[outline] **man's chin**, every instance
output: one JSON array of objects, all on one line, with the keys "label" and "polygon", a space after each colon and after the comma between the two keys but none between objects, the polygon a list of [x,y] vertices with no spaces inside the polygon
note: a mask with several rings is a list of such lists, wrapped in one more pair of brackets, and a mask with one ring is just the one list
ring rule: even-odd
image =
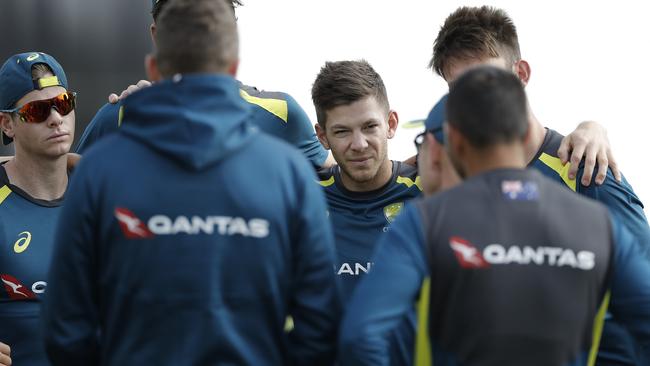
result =
[{"label": "man's chin", "polygon": [[62,147],[60,148],[48,151],[44,154],[47,157],[53,160],[59,159],[66,156],[70,151],[70,150],[71,149]]},{"label": "man's chin", "polygon": [[360,184],[366,183],[373,180],[374,179],[376,175],[376,170],[373,175],[373,173],[370,169],[358,170],[352,170],[346,169],[344,170],[347,176],[353,181]]}]

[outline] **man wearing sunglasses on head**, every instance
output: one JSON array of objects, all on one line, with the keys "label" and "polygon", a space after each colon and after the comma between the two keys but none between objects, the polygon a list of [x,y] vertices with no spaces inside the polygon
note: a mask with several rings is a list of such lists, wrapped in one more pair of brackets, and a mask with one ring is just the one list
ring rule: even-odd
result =
[{"label": "man wearing sunglasses on head", "polygon": [[19,365],[48,365],[40,333],[40,302],[47,285],[46,275],[51,256],[55,226],[68,183],[67,160],[66,156],[73,142],[75,122],[75,93],[69,92],[66,76],[61,66],[52,56],[37,51],[14,55],[6,61],[0,70],[0,125],[4,145],[14,142],[15,157],[0,166],[0,276],[2,283],[0,290],[0,340],[10,346],[13,363]]}]

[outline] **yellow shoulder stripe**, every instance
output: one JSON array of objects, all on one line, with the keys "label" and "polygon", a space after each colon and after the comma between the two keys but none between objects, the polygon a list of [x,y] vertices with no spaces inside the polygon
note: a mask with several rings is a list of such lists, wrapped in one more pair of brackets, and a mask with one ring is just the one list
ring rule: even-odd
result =
[{"label": "yellow shoulder stripe", "polygon": [[334,184],[335,180],[333,174],[329,179],[320,181],[319,180],[319,184],[324,187],[328,187]]},{"label": "yellow shoulder stripe", "polygon": [[288,103],[284,100],[268,98],[261,98],[252,96],[242,89],[240,89],[240,93],[243,99],[252,104],[258,105],[259,106],[278,117],[286,123],[288,122]]},{"label": "yellow shoulder stripe", "polygon": [[539,158],[539,160],[552,169],[557,172],[564,182],[569,187],[574,191],[576,191],[576,180],[568,178],[568,173],[570,166],[570,162],[563,166],[561,161],[559,158],[551,156],[545,153],[542,153]]},{"label": "yellow shoulder stripe", "polygon": [[123,105],[122,107],[121,105],[118,112],[118,127],[120,127],[123,119],[124,109]]},{"label": "yellow shoulder stripe", "polygon": [[592,346],[589,353],[589,357],[587,365],[591,366],[595,365],[596,357],[598,352],[606,314],[608,307],[611,293],[609,290],[605,295],[602,302],[598,312],[594,320],[593,329],[592,342]]},{"label": "yellow shoulder stripe", "polygon": [[430,277],[426,277],[424,280],[420,290],[419,298],[416,304],[417,320],[417,325],[415,351],[415,356],[414,360],[416,366],[423,365],[432,365],[432,356],[430,339],[429,334],[429,318],[430,282]]},{"label": "yellow shoulder stripe", "polygon": [[414,182],[411,178],[407,177],[398,176],[396,180],[397,184],[404,184],[409,188],[413,186],[414,184],[421,192],[422,190],[420,176],[416,176],[416,178]]},{"label": "yellow shoulder stripe", "polygon": [[3,185],[0,189],[0,204],[2,204],[7,197],[8,197],[10,193],[12,193],[11,189],[6,185]]}]

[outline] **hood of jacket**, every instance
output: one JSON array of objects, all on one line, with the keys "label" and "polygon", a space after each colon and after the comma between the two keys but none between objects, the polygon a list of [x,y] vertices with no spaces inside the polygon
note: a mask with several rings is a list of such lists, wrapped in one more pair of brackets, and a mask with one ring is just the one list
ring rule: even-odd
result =
[{"label": "hood of jacket", "polygon": [[230,154],[244,147],[258,130],[249,123],[251,111],[249,106],[240,95],[239,84],[235,79],[227,75],[209,74],[196,74],[194,75],[178,75],[132,94],[124,100],[124,113],[121,132],[143,143],[161,154],[165,155],[191,170],[201,170],[218,162]]}]

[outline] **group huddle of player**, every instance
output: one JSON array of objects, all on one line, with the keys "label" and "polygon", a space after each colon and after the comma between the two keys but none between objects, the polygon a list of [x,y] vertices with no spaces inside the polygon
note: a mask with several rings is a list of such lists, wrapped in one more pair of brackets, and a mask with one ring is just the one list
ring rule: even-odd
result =
[{"label": "group huddle of player", "polygon": [[617,170],[601,125],[586,121],[567,137],[542,125],[531,111],[524,89],[530,78],[530,65],[521,57],[515,25],[504,10],[488,7],[461,7],[447,17],[435,40],[430,67],[449,84],[449,92],[434,105],[422,131],[414,140],[418,155],[403,162],[388,159],[388,141],[396,134],[400,118],[391,108],[381,76],[364,60],[327,61],[312,83],[312,99],[317,118],[315,126],[292,97],[285,93],[260,91],[236,80],[239,42],[233,0],[152,0],[154,52],[145,58],[148,81],[141,81],[100,109],[84,131],[75,149],[82,157],[78,164],[70,153],[74,137],[76,97],[62,67],[53,56],[38,51],[13,55],[0,68],[0,126],[4,145],[14,143],[15,154],[0,166],[0,365],[296,364],[301,365],[650,365],[650,230],[637,195]]}]

